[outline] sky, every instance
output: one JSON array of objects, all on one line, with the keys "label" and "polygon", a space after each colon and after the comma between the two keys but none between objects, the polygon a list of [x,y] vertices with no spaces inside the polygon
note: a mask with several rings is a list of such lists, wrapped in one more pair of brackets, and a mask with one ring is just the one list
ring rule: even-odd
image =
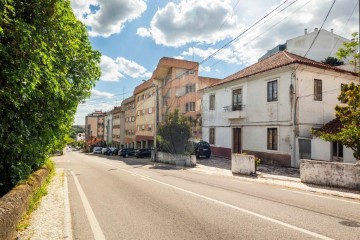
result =
[{"label": "sky", "polygon": [[[224,78],[256,62],[258,58],[277,45],[285,43],[289,39],[303,35],[306,27],[310,33],[324,24],[323,29],[328,30],[333,29],[334,33],[351,40],[351,33],[359,30],[359,0],[224,0],[176,0],[172,1],[158,0],[71,0],[71,5],[77,18],[87,26],[90,40],[93,47],[101,53],[101,63],[102,75],[92,90],[90,98],[78,106],[75,118],[74,125],[85,125],[85,116],[95,110],[108,111],[121,104],[122,100],[132,95],[134,88],[144,80],[148,80],[162,57],[169,57],[193,61],[202,62],[200,66],[199,75],[207,77]],[[334,1],[335,3],[325,22],[324,21]],[[219,52],[204,62],[212,53]]]}]

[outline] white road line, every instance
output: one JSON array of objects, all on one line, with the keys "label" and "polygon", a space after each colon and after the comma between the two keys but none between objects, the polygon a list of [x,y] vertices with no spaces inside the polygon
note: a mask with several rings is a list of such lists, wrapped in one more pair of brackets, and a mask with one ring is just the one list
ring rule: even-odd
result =
[{"label": "white road line", "polygon": [[[178,190],[212,202],[225,206],[256,217],[269,221],[294,230],[297,231],[310,235],[310,236],[325,240],[333,240],[333,239],[317,233],[298,227],[266,216],[241,208],[234,205],[229,204],[209,197],[184,189],[173,185],[156,180],[136,173],[137,175],[141,177],[146,178],[150,181]],[[126,172],[130,174],[133,174],[133,172],[128,170],[123,169],[113,165],[96,161],[100,163],[114,167],[115,167],[120,170]]]},{"label": "white road line", "polygon": [[315,194],[304,192],[294,190],[286,189],[282,189],[280,190],[291,192],[307,195],[311,196],[324,198],[333,200],[340,201],[348,203],[356,204],[360,204],[360,202],[358,202],[346,200],[330,197],[320,195],[316,194]]},{"label": "white road line", "polygon": [[233,180],[231,181],[238,182],[248,184],[253,184],[253,183],[246,181],[237,180]]},{"label": "white road line", "polygon": [[64,220],[64,227],[65,239],[69,240],[73,240],[72,233],[71,220],[71,216],[69,200],[68,194],[69,194],[68,188],[68,184],[66,175],[64,175],[64,205],[65,209]]},{"label": "white road line", "polygon": [[106,239],[103,233],[97,220],[93,211],[85,194],[76,176],[72,170],[71,173],[74,179],[75,183],[84,207],[85,211],[91,227],[95,240],[104,240]]}]

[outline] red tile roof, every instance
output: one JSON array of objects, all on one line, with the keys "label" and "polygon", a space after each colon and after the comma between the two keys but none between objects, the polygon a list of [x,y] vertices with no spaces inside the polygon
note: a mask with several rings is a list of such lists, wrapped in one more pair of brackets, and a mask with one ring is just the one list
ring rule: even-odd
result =
[{"label": "red tile roof", "polygon": [[341,122],[339,118],[336,118],[331,121],[327,123],[322,127],[318,130],[316,131],[328,133],[333,134],[331,133],[336,133],[341,129],[343,128],[343,124]]},{"label": "red tile roof", "polygon": [[349,71],[332,66],[321,63],[295,54],[286,51],[282,51],[269,57],[246,68],[238,72],[227,77],[221,81],[208,87],[212,87],[236,80],[240,79],[271,70],[292,64],[300,64],[330,70],[350,74],[356,76],[358,75],[354,72]]}]

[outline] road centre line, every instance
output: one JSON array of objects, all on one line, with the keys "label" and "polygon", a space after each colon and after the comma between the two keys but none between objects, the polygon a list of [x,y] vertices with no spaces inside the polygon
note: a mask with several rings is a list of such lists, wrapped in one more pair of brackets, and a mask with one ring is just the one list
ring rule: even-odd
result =
[{"label": "road centre line", "polygon": [[95,240],[104,240],[106,239],[97,220],[93,211],[85,194],[76,176],[73,171],[70,171],[74,179],[75,184],[78,191],[84,207],[86,214],[92,230]]},{"label": "road centre line", "polygon": [[280,190],[291,192],[307,195],[312,196],[324,198],[333,200],[340,201],[348,203],[356,204],[360,204],[360,202],[358,202],[346,200],[330,197],[320,195],[316,194],[310,193],[299,191],[287,189],[282,189]]},{"label": "road centre line", "polygon": [[[148,179],[150,181],[169,187],[189,194],[221,205],[231,208],[250,215],[269,221],[294,230],[311,236],[314,237],[325,240],[332,240],[332,238],[327,237],[323,235],[298,227],[266,216],[236,206],[202,195],[185,189],[166,183],[135,173],[137,175],[140,177]],[[96,161],[96,162],[110,166],[114,167],[124,172],[131,174],[134,172],[124,169],[118,167],[107,163]]]}]

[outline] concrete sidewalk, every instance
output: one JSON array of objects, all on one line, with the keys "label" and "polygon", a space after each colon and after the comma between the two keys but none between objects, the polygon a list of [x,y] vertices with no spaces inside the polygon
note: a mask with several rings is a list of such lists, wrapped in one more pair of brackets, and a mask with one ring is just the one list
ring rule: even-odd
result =
[{"label": "concrete sidewalk", "polygon": [[257,172],[256,176],[246,176],[237,174],[233,174],[231,170],[231,160],[227,159],[219,158],[213,158],[207,159],[201,159],[197,161],[196,167],[188,168],[189,171],[196,171],[201,172],[206,174],[221,175],[228,176],[241,179],[243,181],[256,182],[275,185],[281,186],[285,188],[302,190],[303,191],[312,192],[329,195],[343,197],[360,200],[360,192],[341,188],[328,187],[302,183],[300,179],[300,173],[299,169],[264,165],[262,164],[257,168]]},{"label": "concrete sidewalk", "polygon": [[[262,164],[258,167],[256,176],[248,176],[236,174],[233,174],[231,170],[231,160],[227,159],[213,157],[209,159],[197,159],[197,165],[193,167],[181,167],[157,162],[153,162],[149,159],[137,159],[137,161],[158,166],[164,166],[183,169],[192,172],[200,172],[204,174],[226,176],[236,178],[243,181],[255,182],[280,186],[291,190],[298,190],[322,194],[360,200],[360,192],[341,188],[328,187],[302,183],[300,179],[300,173],[299,169],[264,165]],[[130,161],[130,158],[126,159]]]}]

